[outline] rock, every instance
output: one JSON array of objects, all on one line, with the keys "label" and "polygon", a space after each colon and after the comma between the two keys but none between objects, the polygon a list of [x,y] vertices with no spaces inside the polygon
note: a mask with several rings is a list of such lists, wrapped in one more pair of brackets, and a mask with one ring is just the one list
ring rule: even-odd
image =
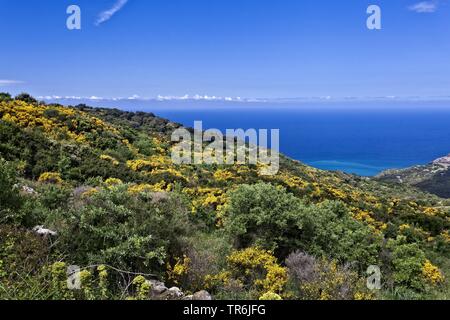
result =
[{"label": "rock", "polygon": [[206,291],[205,290],[201,290],[201,291],[194,293],[192,301],[193,300],[206,301],[213,300],[211,295]]},{"label": "rock", "polygon": [[147,281],[151,286],[151,292],[152,296],[158,296],[162,294],[168,290],[164,283],[156,280],[149,280]]},{"label": "rock", "polygon": [[189,295],[184,297],[183,296],[182,300],[187,300],[185,301],[190,300],[194,300],[193,297],[193,295]]},{"label": "rock", "polygon": [[37,234],[41,236],[56,236],[59,234],[55,231],[54,231],[44,228],[44,226],[37,226],[33,228],[33,231]]},{"label": "rock", "polygon": [[167,291],[168,289],[167,287],[163,285],[159,285],[159,286],[152,287],[152,293],[155,295],[159,295]]},{"label": "rock", "polygon": [[179,297],[177,298],[184,296],[183,292],[177,287],[173,287],[167,290],[176,297]]},{"label": "rock", "polygon": [[450,155],[448,155],[435,160],[434,162],[433,160],[433,164],[441,165],[445,167],[446,168],[450,167]]},{"label": "rock", "polygon": [[180,300],[184,295],[182,291],[178,288],[176,287],[172,287],[155,298],[157,298],[163,300]]},{"label": "rock", "polygon": [[37,193],[34,189],[28,186],[22,186],[22,192],[26,193],[24,194],[32,195],[36,195]]}]

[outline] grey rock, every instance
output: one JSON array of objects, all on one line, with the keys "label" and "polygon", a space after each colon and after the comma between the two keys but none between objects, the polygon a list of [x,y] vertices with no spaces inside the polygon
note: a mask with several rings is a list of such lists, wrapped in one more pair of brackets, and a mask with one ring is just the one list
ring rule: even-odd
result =
[{"label": "grey rock", "polygon": [[201,290],[201,291],[194,293],[193,298],[193,300],[206,301],[213,300],[211,294],[210,294],[206,291],[205,290]]},{"label": "grey rock", "polygon": [[178,300],[182,299],[184,295],[182,291],[178,288],[176,287],[172,287],[155,298],[162,300]]},{"label": "grey rock", "polygon": [[59,234],[55,231],[54,231],[44,228],[44,226],[37,226],[33,228],[33,231],[37,234],[41,236],[56,236]]},{"label": "grey rock", "polygon": [[151,288],[151,292],[152,296],[158,296],[162,294],[168,290],[164,283],[156,280],[148,280],[147,282],[150,284]]},{"label": "grey rock", "polygon": [[167,290],[176,297],[178,297],[178,298],[183,296],[184,295],[182,291],[177,287],[173,287]]},{"label": "grey rock", "polygon": [[26,185],[22,186],[22,190],[25,194],[32,195],[36,195],[37,193],[34,189],[28,186],[24,186]]}]

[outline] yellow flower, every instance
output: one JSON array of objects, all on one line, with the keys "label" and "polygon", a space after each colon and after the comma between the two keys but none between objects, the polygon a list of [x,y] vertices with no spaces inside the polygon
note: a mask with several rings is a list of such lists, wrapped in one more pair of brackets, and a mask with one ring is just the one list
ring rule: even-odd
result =
[{"label": "yellow flower", "polygon": [[41,174],[38,180],[40,182],[54,184],[61,184],[63,181],[59,173],[51,172],[47,172],[42,174]]},{"label": "yellow flower", "polygon": [[119,165],[119,161],[118,161],[114,158],[108,155],[101,155],[100,158],[102,160],[110,162],[115,166],[118,166]]},{"label": "yellow flower", "polygon": [[214,178],[218,181],[225,181],[233,179],[235,177],[233,173],[229,171],[225,170],[217,170],[214,174]]},{"label": "yellow flower", "polygon": [[425,279],[430,283],[434,285],[440,284],[440,283],[444,282],[444,277],[437,267],[432,264],[429,260],[426,260],[426,261],[422,268],[422,274]]},{"label": "yellow flower", "polygon": [[122,180],[115,178],[109,178],[105,181],[105,185],[110,188],[116,186],[123,184]]},{"label": "yellow flower", "polygon": [[277,294],[272,292],[268,292],[264,294],[258,299],[261,301],[276,301],[283,300],[280,295]]}]

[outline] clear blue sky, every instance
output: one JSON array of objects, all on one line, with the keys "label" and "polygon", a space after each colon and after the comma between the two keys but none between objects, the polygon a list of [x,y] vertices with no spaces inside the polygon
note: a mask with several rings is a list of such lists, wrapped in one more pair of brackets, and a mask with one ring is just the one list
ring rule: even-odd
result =
[{"label": "clear blue sky", "polygon": [[[0,31],[2,42],[0,50],[0,91],[27,91],[36,96],[54,95],[74,96],[127,97],[134,95],[144,97],[206,94],[226,97],[269,98],[321,96],[450,96],[450,0],[430,1],[412,11],[412,6],[423,1],[419,0],[198,0],[130,0],[107,21],[97,26],[96,22],[100,13],[113,7],[119,0],[0,0]],[[71,4],[80,5],[82,12],[82,31],[70,31],[66,29],[66,8]],[[366,10],[369,4],[378,4],[382,10],[382,31],[371,31],[366,28]]]}]

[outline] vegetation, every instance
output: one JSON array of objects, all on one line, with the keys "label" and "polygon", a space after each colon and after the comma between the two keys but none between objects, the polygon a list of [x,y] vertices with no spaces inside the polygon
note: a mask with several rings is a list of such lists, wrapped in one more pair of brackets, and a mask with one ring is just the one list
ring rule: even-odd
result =
[{"label": "vegetation", "polygon": [[388,181],[400,184],[405,184],[416,187],[421,190],[446,198],[450,198],[450,155],[448,156],[437,159],[431,163],[426,165],[421,165],[410,168],[399,170],[389,170],[380,174],[377,178],[382,181]]},{"label": "vegetation", "polygon": [[[170,134],[178,125],[150,114],[91,108],[84,105],[69,107],[42,104],[26,93],[14,98],[7,94],[0,95],[0,299],[148,299],[152,288],[147,279],[157,279],[191,294],[205,288],[217,299],[258,299],[265,300],[300,299],[449,299],[450,258],[449,253],[450,201],[405,185],[392,184],[337,172],[320,171],[282,156],[280,172],[274,176],[260,176],[257,165],[204,165],[200,166],[174,165],[171,160]],[[366,288],[366,270],[371,265],[379,265],[382,273],[382,290],[371,291]],[[73,265],[80,266],[81,288],[72,291],[67,285],[67,268]],[[36,225],[56,233],[37,234]]]}]

